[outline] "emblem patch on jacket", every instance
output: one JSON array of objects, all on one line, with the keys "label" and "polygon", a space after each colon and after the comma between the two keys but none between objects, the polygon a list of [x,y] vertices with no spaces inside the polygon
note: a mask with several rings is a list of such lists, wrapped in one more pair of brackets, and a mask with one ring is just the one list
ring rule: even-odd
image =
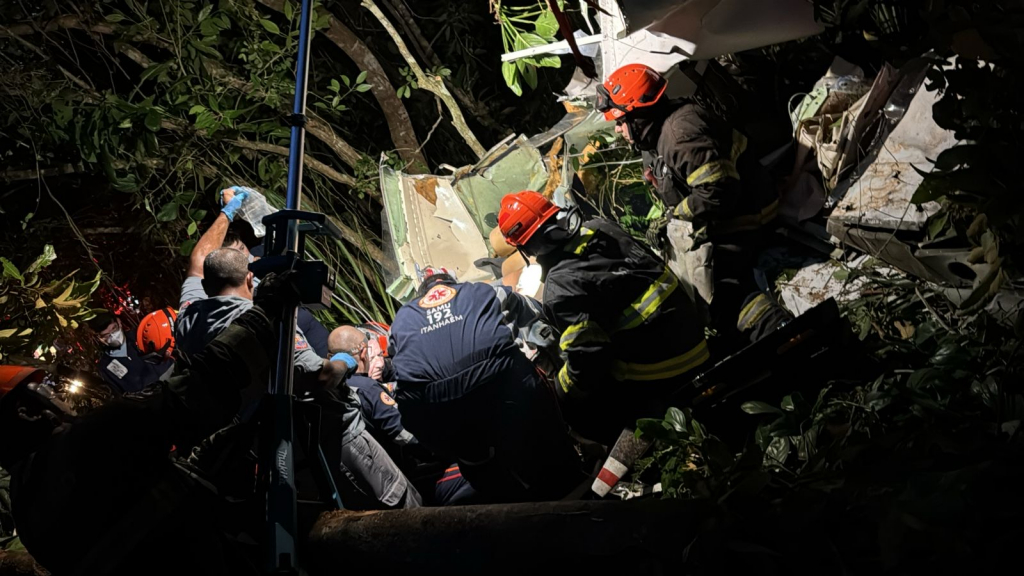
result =
[{"label": "emblem patch on jacket", "polygon": [[420,308],[433,308],[447,303],[453,299],[457,293],[455,289],[442,283],[430,289],[425,296],[420,299],[419,304]]}]

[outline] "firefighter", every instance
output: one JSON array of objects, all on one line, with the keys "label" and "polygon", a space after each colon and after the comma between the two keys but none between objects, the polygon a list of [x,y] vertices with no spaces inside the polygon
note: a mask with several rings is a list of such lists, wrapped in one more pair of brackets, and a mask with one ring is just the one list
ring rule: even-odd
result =
[{"label": "firefighter", "polygon": [[142,354],[143,359],[152,364],[162,365],[170,362],[160,379],[167,379],[173,371],[173,354],[175,346],[174,335],[174,323],[177,317],[175,309],[168,307],[150,313],[143,318],[136,331],[136,346]]},{"label": "firefighter", "polygon": [[555,390],[559,394],[568,423],[583,437],[610,445],[624,427],[632,427],[638,417],[659,415],[667,395],[683,385],[710,356],[702,325],[693,302],[663,261],[614,223],[598,218],[580,224],[575,211],[563,211],[535,191],[525,191],[504,196],[497,221],[507,242],[537,260],[544,273],[544,309],[546,320],[560,332],[559,346],[564,363],[557,374]]},{"label": "firefighter", "polygon": [[509,288],[478,283],[459,283],[450,274],[428,268],[415,297],[398,311],[391,327],[390,351],[397,376],[396,397],[404,426],[424,445],[446,461],[456,461],[462,474],[485,501],[494,502],[560,499],[582,479],[577,455],[558,410],[556,399],[517,344],[517,337],[538,320],[540,310],[537,302],[512,292]]},{"label": "firefighter", "polygon": [[778,208],[778,196],[769,175],[753,154],[745,154],[748,139],[706,103],[715,101],[699,89],[695,98],[674,101],[665,96],[667,82],[658,72],[642,64],[630,64],[615,70],[598,90],[597,107],[609,121],[616,121],[616,132],[643,153],[645,178],[654,186],[669,216],[648,235],[655,246],[667,232],[669,264],[673,271],[693,287],[707,305],[712,325],[730,349],[756,340],[791,318],[757,283],[753,271],[759,251],[765,245],[766,227],[775,219]]},{"label": "firefighter", "polygon": [[[125,395],[79,417],[49,392],[45,373],[38,370],[0,368],[0,456],[0,466],[11,472],[13,511],[19,536],[32,556],[53,574],[199,574],[220,575],[256,573],[244,558],[259,559],[258,548],[238,557],[239,550],[224,537],[226,514],[215,494],[186,474],[167,456],[171,447],[192,444],[229,423],[241,403],[241,390],[264,391],[276,349],[274,324],[258,305],[239,317],[198,354],[179,361],[180,375],[148,387],[140,393]],[[259,524],[250,533],[258,537]]]}]

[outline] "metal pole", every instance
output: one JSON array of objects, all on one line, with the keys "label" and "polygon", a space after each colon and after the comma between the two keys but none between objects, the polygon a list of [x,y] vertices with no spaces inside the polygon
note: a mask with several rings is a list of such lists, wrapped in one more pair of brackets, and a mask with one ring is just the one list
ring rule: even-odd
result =
[{"label": "metal pole", "polygon": [[[292,404],[293,367],[297,312],[297,304],[288,304],[283,311],[278,331],[278,350],[273,377],[269,387],[270,408],[265,414],[269,420],[269,444],[265,447],[263,456],[265,469],[269,471],[269,482],[267,488],[267,527],[266,538],[267,570],[271,573],[297,573],[298,564],[296,556],[297,516],[296,507],[297,496],[294,474],[294,422]],[[312,13],[312,0],[302,0],[293,109],[286,202],[286,209],[299,210],[301,198],[310,38]],[[290,221],[287,230],[285,252],[301,257],[299,242],[298,221]]]}]

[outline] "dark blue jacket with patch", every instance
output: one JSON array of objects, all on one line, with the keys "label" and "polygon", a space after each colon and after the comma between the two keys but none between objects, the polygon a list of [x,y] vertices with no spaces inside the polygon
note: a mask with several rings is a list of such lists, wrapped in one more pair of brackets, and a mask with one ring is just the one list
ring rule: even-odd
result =
[{"label": "dark blue jacket with patch", "polygon": [[390,393],[378,382],[366,376],[360,375],[352,375],[347,380],[347,384],[357,392],[360,400],[360,410],[369,430],[376,440],[387,448],[387,444],[391,443],[397,446],[405,446],[416,442],[415,438],[403,427],[396,402]]},{"label": "dark blue jacket with patch", "polygon": [[539,316],[539,306],[535,301],[515,293],[503,286],[496,287],[481,283],[452,284],[437,284],[424,296],[408,303],[399,310],[391,327],[391,350],[398,386],[398,401],[446,402],[461,397],[477,386],[488,382],[505,371],[528,362],[515,344],[516,328],[524,329]]},{"label": "dark blue jacket with patch", "polygon": [[97,362],[98,371],[102,377],[111,387],[114,391],[123,394],[138,392],[148,385],[157,381],[171,366],[171,360],[165,360],[158,364],[153,364],[143,359],[143,355],[136,346],[134,340],[134,332],[125,334],[132,339],[125,342],[125,356],[112,356],[104,353]]}]

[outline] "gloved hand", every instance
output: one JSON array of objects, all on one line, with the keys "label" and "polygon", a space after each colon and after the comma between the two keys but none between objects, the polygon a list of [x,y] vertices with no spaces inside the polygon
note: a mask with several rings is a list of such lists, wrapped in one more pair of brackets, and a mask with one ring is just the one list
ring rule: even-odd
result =
[{"label": "gloved hand", "polygon": [[660,249],[662,241],[665,236],[665,231],[667,227],[669,219],[668,215],[664,215],[651,220],[647,231],[645,237],[650,246],[656,249]]},{"label": "gloved hand", "polygon": [[223,206],[222,211],[229,221],[233,221],[234,216],[250,192],[256,192],[248,187],[236,186],[221,191],[219,200],[221,205]]},{"label": "gloved hand", "polygon": [[346,378],[354,374],[355,370],[357,369],[358,363],[354,357],[346,353],[335,353],[330,359],[331,362],[342,362],[348,367],[348,371],[346,375]]}]

